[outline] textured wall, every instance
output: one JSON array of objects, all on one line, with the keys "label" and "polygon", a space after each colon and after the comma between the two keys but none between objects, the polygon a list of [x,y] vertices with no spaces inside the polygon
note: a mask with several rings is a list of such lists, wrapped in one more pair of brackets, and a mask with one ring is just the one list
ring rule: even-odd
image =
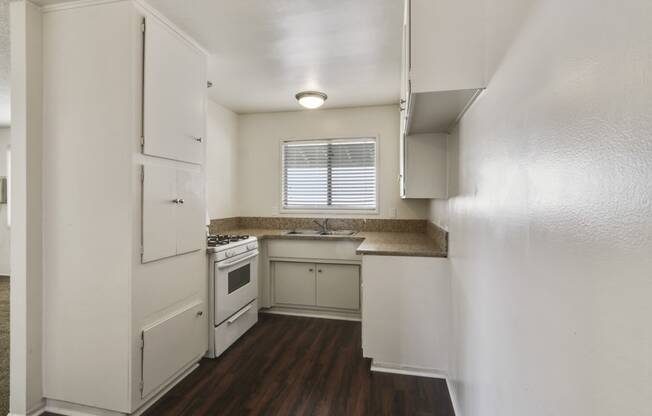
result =
[{"label": "textured wall", "polygon": [[453,304],[452,388],[461,416],[576,416],[649,415],[652,408],[652,23],[652,3],[648,0],[609,0],[539,1],[489,0],[490,83],[486,92],[467,114],[451,140],[451,199],[449,203],[431,202],[431,216],[449,229]]}]

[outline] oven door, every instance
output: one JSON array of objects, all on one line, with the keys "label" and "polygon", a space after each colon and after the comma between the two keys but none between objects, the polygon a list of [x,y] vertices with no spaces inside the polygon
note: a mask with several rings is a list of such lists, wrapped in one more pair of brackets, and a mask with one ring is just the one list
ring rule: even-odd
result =
[{"label": "oven door", "polygon": [[235,257],[215,263],[214,267],[215,291],[215,320],[214,325],[217,326],[226,320],[256,298],[258,293],[257,279],[258,255],[258,251],[244,253]]}]

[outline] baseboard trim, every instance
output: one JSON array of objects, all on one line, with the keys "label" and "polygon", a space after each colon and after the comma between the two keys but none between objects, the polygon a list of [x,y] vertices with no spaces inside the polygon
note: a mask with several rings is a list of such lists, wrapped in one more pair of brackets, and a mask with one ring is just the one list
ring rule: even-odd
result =
[{"label": "baseboard trim", "polygon": [[446,372],[435,369],[429,368],[415,367],[384,363],[377,362],[373,359],[370,370],[374,372],[380,372],[397,374],[414,376],[431,378],[444,379],[448,378]]},{"label": "baseboard trim", "polygon": [[45,412],[45,400],[41,400],[41,402],[35,405],[31,408],[26,411],[26,413],[12,413],[11,411],[6,415],[9,416],[37,416]]},{"label": "baseboard trim", "polygon": [[459,409],[459,405],[457,399],[457,397],[455,391],[452,387],[450,379],[447,378],[446,381],[447,387],[453,408],[455,416],[462,416],[462,414]]},{"label": "baseboard trim", "polygon": [[284,310],[266,309],[262,309],[258,312],[267,314],[305,317],[323,319],[341,320],[348,321],[360,322],[362,318],[356,317],[351,317],[333,314],[326,312],[318,312],[312,311],[308,312]]}]

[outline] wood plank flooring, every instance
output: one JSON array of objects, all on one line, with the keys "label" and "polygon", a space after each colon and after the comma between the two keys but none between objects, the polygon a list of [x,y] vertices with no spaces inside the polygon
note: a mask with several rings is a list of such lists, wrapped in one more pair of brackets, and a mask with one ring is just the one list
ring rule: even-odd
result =
[{"label": "wood plank flooring", "polygon": [[382,416],[416,415],[421,416],[455,416],[445,380],[369,372],[370,360],[362,359],[361,340],[361,323],[355,322],[260,314],[258,323],[217,360],[202,359],[198,368],[165,395],[146,412],[143,416],[156,416],[309,415],[355,416],[359,415]]},{"label": "wood plank flooring", "polygon": [[257,325],[253,328],[217,360],[204,359],[198,368],[147,411],[144,416],[221,415],[410,415],[455,416],[444,380],[369,372],[370,362],[362,358],[361,343],[361,324],[354,322],[261,314]]}]

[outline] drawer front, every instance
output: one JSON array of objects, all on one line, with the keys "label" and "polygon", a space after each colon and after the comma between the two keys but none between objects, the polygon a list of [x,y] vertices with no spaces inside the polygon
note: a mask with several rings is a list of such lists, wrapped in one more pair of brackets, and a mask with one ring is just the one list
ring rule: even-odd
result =
[{"label": "drawer front", "polygon": [[361,261],[361,256],[356,254],[356,250],[362,241],[338,240],[340,241],[321,241],[307,240],[303,241],[295,240],[269,240],[267,244],[268,256],[274,258],[318,259],[331,260],[342,260]]},{"label": "drawer front", "polygon": [[204,302],[197,302],[181,310],[164,320],[143,330],[142,397],[145,397],[167,382],[171,381],[174,376],[194,361],[201,357],[207,349],[206,334],[207,323],[205,306]]},{"label": "drawer front", "polygon": [[216,327],[214,332],[215,340],[215,356],[218,357],[231,345],[257,322],[258,318],[258,307],[257,300],[253,301],[220,325]]}]

